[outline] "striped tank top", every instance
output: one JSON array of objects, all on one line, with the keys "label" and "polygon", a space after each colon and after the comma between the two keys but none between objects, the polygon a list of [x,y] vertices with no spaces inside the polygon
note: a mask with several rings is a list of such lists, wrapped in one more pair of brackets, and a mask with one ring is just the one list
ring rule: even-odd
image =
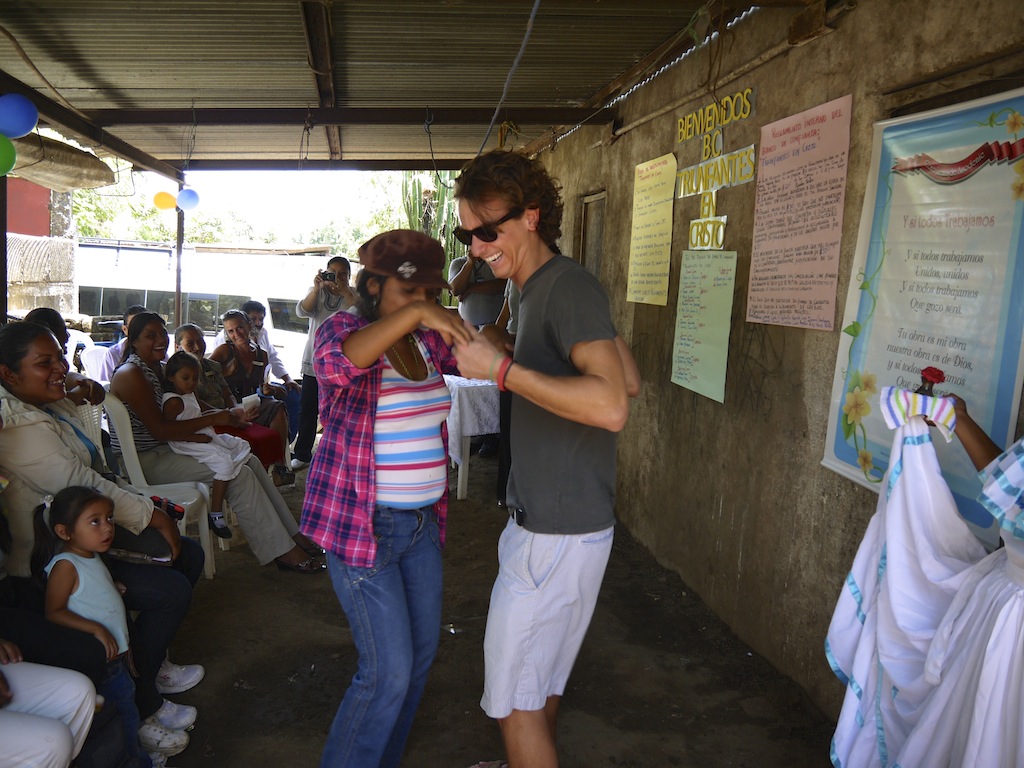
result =
[{"label": "striped tank top", "polygon": [[413,381],[399,375],[385,355],[374,429],[374,450],[376,469],[376,504],[403,509],[415,509],[433,504],[439,499],[447,485],[447,460],[441,435],[441,426],[450,412],[451,396],[443,378],[431,364],[429,356],[419,344],[420,351],[427,363],[428,376],[422,381]]}]

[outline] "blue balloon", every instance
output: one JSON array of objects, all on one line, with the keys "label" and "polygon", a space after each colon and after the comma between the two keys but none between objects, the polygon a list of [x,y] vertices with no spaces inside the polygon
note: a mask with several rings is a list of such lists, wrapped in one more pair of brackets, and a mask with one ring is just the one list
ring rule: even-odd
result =
[{"label": "blue balloon", "polygon": [[199,203],[199,195],[194,189],[182,189],[177,196],[177,205],[180,209],[185,211],[193,209],[197,207]]},{"label": "blue balloon", "polygon": [[34,129],[38,121],[38,111],[34,104],[26,97],[20,94],[13,93],[0,96],[0,135],[13,139],[25,136]]}]

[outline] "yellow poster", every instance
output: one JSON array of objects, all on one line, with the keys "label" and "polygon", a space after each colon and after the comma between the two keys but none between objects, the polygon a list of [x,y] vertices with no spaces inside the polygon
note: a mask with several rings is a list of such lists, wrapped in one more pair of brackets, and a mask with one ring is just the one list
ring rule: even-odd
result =
[{"label": "yellow poster", "polygon": [[633,211],[627,289],[627,301],[665,306],[667,302],[672,232],[672,216],[677,164],[674,154],[668,154],[636,166],[635,171]]}]

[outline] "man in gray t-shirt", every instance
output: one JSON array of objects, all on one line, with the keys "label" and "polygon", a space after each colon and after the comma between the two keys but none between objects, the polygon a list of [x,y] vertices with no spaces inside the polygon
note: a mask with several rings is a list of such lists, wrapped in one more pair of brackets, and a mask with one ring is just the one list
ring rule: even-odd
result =
[{"label": "man in gray t-shirt", "polygon": [[499,150],[479,156],[464,167],[456,183],[461,225],[454,234],[499,278],[509,278],[521,291],[514,355],[510,358],[488,330],[453,348],[462,375],[495,380],[500,390],[512,392],[512,465],[507,497],[510,519],[499,541],[499,573],[492,592],[484,643],[485,681],[481,707],[499,721],[510,765],[556,765],[555,726],[559,702],[594,609],[612,543],[615,478],[615,434],[625,426],[629,396],[638,393],[639,379],[633,359],[611,323],[607,296],[597,279],[557,251],[562,206],[556,187],[541,163],[517,153]]},{"label": "man in gray t-shirt", "polygon": [[504,278],[496,278],[487,264],[479,259],[464,256],[453,259],[449,267],[448,278],[453,292],[459,299],[458,311],[463,319],[477,327],[495,322],[503,306],[506,282]]}]

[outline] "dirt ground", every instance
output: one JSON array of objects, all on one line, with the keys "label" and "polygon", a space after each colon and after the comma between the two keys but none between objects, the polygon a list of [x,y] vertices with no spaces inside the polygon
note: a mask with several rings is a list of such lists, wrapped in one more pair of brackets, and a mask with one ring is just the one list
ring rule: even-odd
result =
[{"label": "dirt ground", "polygon": [[[561,705],[558,740],[562,768],[827,767],[831,725],[807,703],[798,687],[745,647],[673,573],[664,569],[620,526],[595,616]],[[316,766],[327,730],[357,662],[347,623],[327,577],[284,573],[271,566],[260,568],[244,543],[216,555],[217,576],[196,586],[193,608],[172,647],[172,660],[205,664],[207,678],[196,688],[172,699],[197,706],[201,712],[188,749],[170,762],[179,768],[218,766],[222,768]],[[496,570],[496,541],[506,517],[494,504],[495,459],[473,458],[468,500],[451,502],[445,558],[444,618],[439,652],[408,744],[403,768],[460,768],[504,757],[498,727],[478,708],[482,682],[482,640],[489,593]],[[300,471],[298,484],[284,495],[298,517],[305,473]]]}]

